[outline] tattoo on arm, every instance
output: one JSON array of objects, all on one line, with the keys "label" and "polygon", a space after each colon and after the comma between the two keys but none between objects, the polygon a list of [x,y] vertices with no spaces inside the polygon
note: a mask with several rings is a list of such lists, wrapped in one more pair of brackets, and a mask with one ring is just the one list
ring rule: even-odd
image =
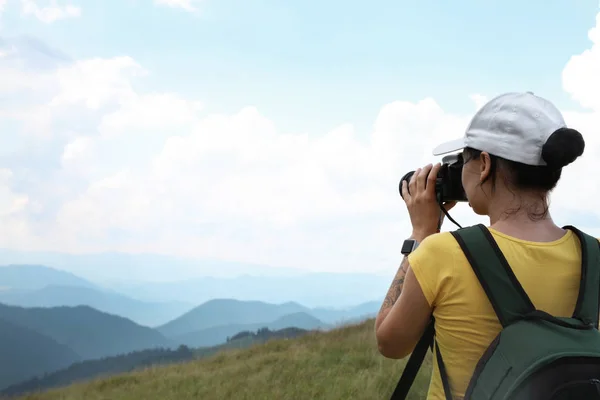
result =
[{"label": "tattoo on arm", "polygon": [[401,293],[403,286],[407,270],[408,262],[408,258],[405,256],[391,284],[387,294],[382,304],[381,311],[392,307],[399,297]]},{"label": "tattoo on arm", "polygon": [[400,296],[403,286],[406,274],[408,267],[408,258],[405,256],[402,261],[400,266],[392,282],[381,307],[377,316],[376,327],[384,320],[388,313]]}]

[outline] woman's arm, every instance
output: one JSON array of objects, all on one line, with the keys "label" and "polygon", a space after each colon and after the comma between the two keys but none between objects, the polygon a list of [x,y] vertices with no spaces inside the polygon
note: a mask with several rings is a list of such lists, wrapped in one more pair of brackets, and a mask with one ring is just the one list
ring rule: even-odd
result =
[{"label": "woman's arm", "polygon": [[379,352],[387,358],[402,359],[412,352],[416,344],[422,335],[431,318],[432,310],[415,276],[410,267],[407,257],[405,257],[391,285],[376,319],[376,335]]},{"label": "woman's arm", "polygon": [[376,332],[390,311],[392,307],[396,302],[400,296],[404,283],[406,274],[408,267],[408,257],[404,256],[400,266],[391,284],[385,297],[382,305],[376,318],[375,327]]},{"label": "woman's arm", "polygon": [[[405,257],[389,289],[376,320],[376,336],[380,353],[389,358],[403,358],[411,352],[423,333],[431,318],[432,310],[411,268],[407,257]],[[422,244],[427,237],[439,232],[441,213],[435,191],[435,183],[441,164],[434,165],[430,164],[416,170],[409,182],[402,181],[402,197],[406,204],[410,217],[413,230],[411,238]],[[445,210],[450,210],[456,203],[444,204]],[[421,248],[414,251],[425,250]]]}]

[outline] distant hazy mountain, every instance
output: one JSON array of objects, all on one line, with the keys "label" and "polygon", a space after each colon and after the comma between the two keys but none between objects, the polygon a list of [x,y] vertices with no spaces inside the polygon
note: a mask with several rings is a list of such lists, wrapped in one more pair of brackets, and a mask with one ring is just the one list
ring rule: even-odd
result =
[{"label": "distant hazy mountain", "polygon": [[[273,303],[295,301],[310,307],[330,306],[335,307],[344,307],[383,298],[393,276],[393,271],[388,275],[364,273],[310,273],[297,269],[273,267],[248,263],[205,259],[195,260],[161,255],[145,254],[106,253],[83,255],[76,255],[48,252],[24,252],[0,249],[0,264],[27,264],[48,265],[68,271],[104,287],[113,289],[129,297],[148,302],[183,302],[197,305],[215,298],[234,298],[242,300],[258,300]],[[55,282],[53,284],[72,285],[64,282]]]},{"label": "distant hazy mountain", "polygon": [[151,283],[132,285],[119,285],[114,288],[131,297],[146,301],[180,301],[198,304],[217,298],[229,298],[241,300],[256,300],[271,303],[297,302],[308,307],[346,307],[383,298],[389,286],[391,278],[375,275],[363,274],[310,273],[299,276],[241,276],[233,278],[222,278],[206,277],[177,282]]},{"label": "distant hazy mountain", "polygon": [[174,302],[168,303],[151,303],[132,299],[120,294],[82,286],[50,285],[36,290],[8,290],[0,291],[0,303],[25,307],[51,307],[87,305],[100,311],[125,317],[139,324],[152,327],[163,324],[177,317],[193,307],[187,304]]},{"label": "distant hazy mountain", "polygon": [[212,327],[235,324],[240,325],[267,322],[273,321],[278,318],[288,314],[305,311],[310,311],[307,308],[292,302],[281,304],[273,304],[257,301],[242,301],[230,299],[213,299],[193,309],[179,317],[155,329],[168,337],[176,337],[184,334],[201,330]]},{"label": "distant hazy mountain", "polygon": [[[363,292],[361,296],[344,294],[348,299],[342,302],[356,304],[362,299],[382,296],[366,296],[368,279],[360,279],[353,275],[316,274],[300,277],[274,277],[204,278],[189,282],[153,284],[142,284],[126,290],[124,294],[97,286],[92,283],[73,274],[45,266],[30,265],[0,266],[0,303],[29,307],[50,307],[86,305],[101,311],[125,317],[137,323],[152,327],[163,324],[180,316],[194,306],[216,298],[227,298],[222,296],[210,296],[220,293],[233,293],[232,298],[269,303],[285,303],[296,298],[312,298],[306,305],[314,303],[338,306],[344,296],[338,293],[359,287]],[[365,308],[362,314],[354,307],[344,310],[319,307],[311,310],[311,314],[326,322],[340,322],[375,311],[380,305],[372,306],[369,302],[361,306]],[[282,309],[280,313],[268,316],[274,318],[295,311],[308,311],[308,308],[295,304],[295,309]],[[198,298],[203,300],[192,303],[174,301],[178,298]],[[132,298],[137,293],[141,298],[158,299],[161,301],[144,301]],[[226,323],[249,323],[263,321],[259,319],[250,321],[226,321]],[[202,327],[193,326],[194,330],[215,326],[209,319],[208,323]],[[328,289],[324,284],[328,279],[337,282]],[[300,289],[304,284],[314,286],[305,291]],[[315,300],[321,296],[327,297],[321,301]],[[249,310],[239,310],[243,314],[247,314]],[[321,288],[320,294],[315,285]],[[364,283],[359,286],[359,279]],[[280,299],[275,301],[268,299]]]},{"label": "distant hazy mountain", "polygon": [[172,347],[172,343],[158,332],[150,328],[141,326],[125,318],[104,313],[87,306],[46,308],[25,308],[0,304],[0,318],[20,326],[34,330],[41,334],[53,339],[60,344],[68,346],[84,359],[89,359],[121,354],[137,350],[149,349],[159,347]]},{"label": "distant hazy mountain", "polygon": [[91,281],[99,283],[122,282],[145,282],[149,281],[160,282],[191,279],[203,276],[231,277],[246,273],[275,276],[276,275],[285,276],[295,275],[302,271],[287,268],[273,267],[249,263],[207,259],[188,259],[179,257],[153,254],[133,254],[113,252],[90,254],[70,254],[54,252],[35,252],[0,249],[0,264],[25,264],[48,265],[68,271]]},{"label": "distant hazy mountain", "polygon": [[33,330],[23,327],[0,318],[0,390],[10,385],[30,378],[37,375],[42,375],[66,367],[75,362],[79,361],[80,357],[70,348],[57,342],[56,341]]},{"label": "distant hazy mountain", "polygon": [[350,307],[340,309],[328,308],[317,308],[311,309],[310,314],[321,320],[335,325],[358,321],[368,318],[374,317],[380,309],[382,302],[380,301],[370,301]]},{"label": "distant hazy mountain", "polygon": [[0,293],[4,290],[10,289],[15,290],[33,290],[40,289],[49,285],[58,285],[92,288],[97,287],[94,284],[71,273],[49,267],[38,265],[9,265],[7,266],[0,266]]},{"label": "distant hazy mountain", "polygon": [[303,330],[324,329],[329,328],[328,325],[308,314],[304,312],[298,312],[283,316],[273,321],[267,321],[262,323],[246,324],[233,324],[213,327],[188,333],[183,335],[171,338],[174,342],[191,347],[205,347],[214,346],[225,343],[228,338],[240,333],[248,331],[252,332],[262,328],[267,328],[271,330],[279,330],[287,328],[298,328]]},{"label": "distant hazy mountain", "polygon": [[[316,321],[321,324],[334,325],[367,318],[374,316],[380,306],[380,302],[370,302],[343,309],[309,308],[294,302],[289,302],[278,304],[269,303],[258,301],[243,301],[231,299],[215,299],[204,303],[175,319],[161,326],[156,329],[167,337],[179,340],[186,334],[193,333],[194,337],[198,337],[199,332],[211,328],[220,328],[233,325],[237,327],[244,325],[272,323],[280,318],[292,315],[301,315],[310,316],[311,322],[307,325],[298,326],[294,325],[281,326],[277,325],[269,325],[269,329],[279,329],[289,326],[294,326],[305,329],[312,329],[312,323]],[[214,334],[210,333],[210,343],[213,343]],[[184,341],[185,345],[192,342]]]},{"label": "distant hazy mountain", "polygon": [[[281,317],[272,322],[270,322],[265,326],[271,330],[281,330],[287,328],[298,328],[306,330],[321,329],[326,329],[330,327],[329,325],[309,314],[305,312],[297,312],[292,314],[288,314]],[[254,329],[245,329],[238,331],[249,331],[258,330],[259,328]]]}]

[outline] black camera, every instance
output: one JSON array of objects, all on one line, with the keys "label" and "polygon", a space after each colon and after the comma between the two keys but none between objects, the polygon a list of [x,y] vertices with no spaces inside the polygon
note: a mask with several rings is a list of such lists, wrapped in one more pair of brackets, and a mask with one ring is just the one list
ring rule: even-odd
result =
[{"label": "black camera", "polygon": [[[466,202],[468,201],[462,185],[462,178],[461,178],[464,161],[461,153],[450,155],[443,158],[441,167],[436,178],[435,189],[439,203],[443,203],[455,201],[460,202]],[[401,178],[399,185],[400,196],[402,196],[402,182],[405,180],[409,182],[415,171],[410,171]]]}]

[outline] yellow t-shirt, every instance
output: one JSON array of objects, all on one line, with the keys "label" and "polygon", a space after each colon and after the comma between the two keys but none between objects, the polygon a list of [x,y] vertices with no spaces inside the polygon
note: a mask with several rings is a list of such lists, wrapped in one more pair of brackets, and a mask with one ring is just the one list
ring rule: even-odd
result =
[{"label": "yellow t-shirt", "polygon": [[[449,383],[455,399],[460,399],[465,393],[476,364],[483,353],[502,328],[493,309],[464,254],[453,236],[448,231],[427,237],[409,257],[409,262],[427,300],[432,307],[436,323],[436,337],[449,378]],[[569,317],[573,313],[579,289],[581,269],[581,251],[578,237],[570,231],[558,240],[546,243],[532,242],[517,239],[488,228],[528,296],[536,307],[553,315]],[[434,358],[432,376],[427,400],[445,400],[444,393],[436,360]]]}]

